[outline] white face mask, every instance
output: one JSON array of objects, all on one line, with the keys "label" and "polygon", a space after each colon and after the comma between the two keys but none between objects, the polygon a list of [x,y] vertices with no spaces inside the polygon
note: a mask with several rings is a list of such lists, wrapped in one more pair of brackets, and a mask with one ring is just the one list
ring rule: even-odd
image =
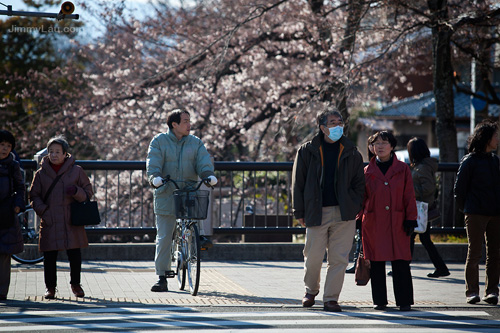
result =
[{"label": "white face mask", "polygon": [[334,126],[336,127],[329,128],[329,133],[328,137],[331,138],[329,139],[335,142],[339,140],[343,134],[343,127],[341,126]]}]

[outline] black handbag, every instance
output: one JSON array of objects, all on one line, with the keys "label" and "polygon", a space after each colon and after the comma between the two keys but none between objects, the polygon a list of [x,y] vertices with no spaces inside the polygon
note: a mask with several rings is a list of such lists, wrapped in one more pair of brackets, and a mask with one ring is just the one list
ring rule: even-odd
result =
[{"label": "black handbag", "polygon": [[101,221],[97,203],[96,201],[92,201],[91,202],[87,194],[87,200],[82,202],[75,202],[71,203],[71,224],[77,226],[94,225],[98,225]]}]

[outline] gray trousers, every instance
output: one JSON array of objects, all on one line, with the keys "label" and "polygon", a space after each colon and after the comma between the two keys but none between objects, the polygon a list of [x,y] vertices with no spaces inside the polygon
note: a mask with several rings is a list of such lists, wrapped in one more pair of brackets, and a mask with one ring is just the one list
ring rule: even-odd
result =
[{"label": "gray trousers", "polygon": [[156,241],[155,266],[155,271],[158,276],[164,276],[166,271],[171,271],[171,249],[173,234],[175,227],[176,223],[174,215],[156,215],[156,226],[157,230]]},{"label": "gray trousers", "polygon": [[[161,276],[165,275],[165,271],[171,271],[171,251],[172,239],[176,223],[176,219],[174,215],[156,215],[156,227],[157,231],[156,240],[155,265],[155,269],[156,275]],[[208,235],[203,231],[206,229],[212,230],[212,228],[204,228],[203,222],[198,224],[200,235]]]}]

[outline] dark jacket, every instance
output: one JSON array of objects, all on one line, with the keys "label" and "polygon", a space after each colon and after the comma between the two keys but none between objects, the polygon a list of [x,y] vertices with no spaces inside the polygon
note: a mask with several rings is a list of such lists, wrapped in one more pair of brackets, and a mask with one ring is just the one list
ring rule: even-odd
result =
[{"label": "dark jacket", "polygon": [[[11,201],[12,210],[17,206],[23,211],[25,207],[24,196],[25,198],[25,188],[19,163],[15,159],[14,154],[11,153],[8,157],[0,161],[0,200],[8,199],[14,191],[16,193]],[[23,240],[19,223],[14,223],[14,225],[7,229],[0,229],[0,253],[7,254],[15,254],[23,251]],[[4,218],[2,215],[0,218]]]},{"label": "dark jacket", "polygon": [[[31,204],[37,215],[41,217],[40,234],[39,245],[40,251],[46,251],[63,250],[88,247],[88,242],[86,232],[83,226],[73,226],[71,223],[71,214],[70,207],[71,203],[75,201],[82,202],[93,196],[92,186],[86,174],[82,168],[75,164],[75,159],[70,156],[66,158],[60,170],[56,173],[50,164],[48,155],[41,160],[41,167],[36,173],[33,180],[30,191],[30,198]],[[53,181],[60,173],[62,176],[55,185],[46,202],[44,202],[44,198]],[[77,192],[73,195],[67,195],[65,189],[71,185],[77,186]]]},{"label": "dark jacket", "polygon": [[340,140],[339,156],[337,162],[337,170],[335,174],[334,188],[330,189],[325,189],[323,185],[323,170],[321,140],[321,132],[310,141],[304,144],[298,149],[293,167],[292,176],[292,192],[293,210],[295,218],[304,218],[306,226],[316,226],[321,225],[322,217],[322,191],[334,190],[338,201],[342,220],[354,220],[361,208],[364,196],[365,182],[363,171],[363,162],[362,157],[352,142],[343,135]]},{"label": "dark jacket", "polygon": [[499,160],[498,156],[492,153],[476,153],[472,152],[464,156],[460,163],[454,189],[456,203],[458,208],[466,214],[475,214],[489,216],[495,216],[500,215],[500,177]]},{"label": "dark jacket", "polygon": [[435,173],[438,169],[438,163],[437,159],[430,157],[425,158],[414,166],[411,171],[414,187],[416,200],[425,202],[430,205],[435,202],[436,182]]}]

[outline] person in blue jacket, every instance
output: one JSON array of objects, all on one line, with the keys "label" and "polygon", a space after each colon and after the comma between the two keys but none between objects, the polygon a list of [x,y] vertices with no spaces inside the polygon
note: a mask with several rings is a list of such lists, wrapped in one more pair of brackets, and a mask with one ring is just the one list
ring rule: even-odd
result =
[{"label": "person in blue jacket", "polygon": [[201,139],[191,134],[190,113],[185,110],[176,109],[169,114],[167,119],[168,131],[155,136],[150,143],[147,155],[146,165],[148,180],[154,188],[154,210],[156,217],[157,234],[156,239],[155,270],[159,277],[158,281],[152,286],[151,291],[156,292],[168,291],[167,277],[173,276],[171,265],[171,244],[176,220],[173,193],[176,187],[171,183],[167,183],[164,187],[162,179],[169,175],[171,179],[176,180],[196,182],[199,177],[203,179],[210,178],[210,185],[215,185],[217,180],[214,174],[214,167],[209,154]]}]

